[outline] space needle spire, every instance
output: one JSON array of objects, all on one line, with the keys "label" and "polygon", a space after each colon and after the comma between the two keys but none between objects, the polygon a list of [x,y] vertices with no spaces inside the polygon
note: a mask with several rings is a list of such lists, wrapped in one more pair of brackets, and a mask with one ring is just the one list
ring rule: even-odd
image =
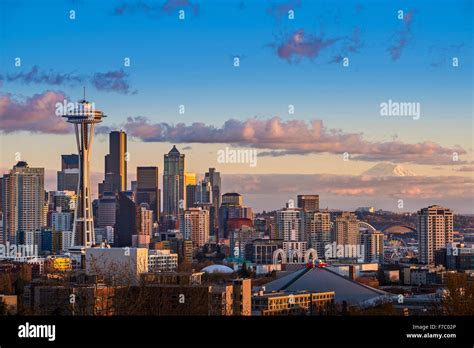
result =
[{"label": "space needle spire", "polygon": [[74,124],[79,158],[79,176],[77,192],[77,197],[72,236],[72,247],[83,247],[88,248],[95,244],[94,228],[92,208],[92,201],[90,179],[90,154],[95,125],[101,122],[103,117],[107,117],[101,111],[95,110],[95,105],[86,100],[85,87],[84,88],[84,98],[74,105],[74,109],[69,109],[61,116],[66,118],[68,122]]}]

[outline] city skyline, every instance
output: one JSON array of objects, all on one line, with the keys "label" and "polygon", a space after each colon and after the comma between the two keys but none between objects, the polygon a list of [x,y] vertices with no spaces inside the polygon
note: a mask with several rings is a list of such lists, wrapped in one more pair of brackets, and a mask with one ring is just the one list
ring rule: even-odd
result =
[{"label": "city skyline", "polygon": [[[45,168],[45,187],[52,190],[56,171],[60,169],[60,155],[76,153],[71,127],[55,115],[56,103],[77,102],[85,85],[88,98],[109,116],[97,129],[90,169],[94,196],[104,169],[103,157],[108,153],[108,132],[123,130],[128,134],[128,186],[134,180],[138,166],[156,166],[163,170],[162,156],[175,144],[187,157],[186,171],[203,174],[210,166],[222,172],[223,192],[236,191],[246,196],[246,201],[258,211],[281,208],[286,201],[310,186],[322,195],[329,206],[349,210],[368,205],[394,211],[413,211],[434,202],[464,213],[474,214],[474,195],[471,86],[472,37],[468,34],[473,4],[469,1],[437,1],[438,6],[427,6],[421,1],[397,4],[345,2],[343,7],[330,2],[292,1],[231,1],[225,2],[169,1],[104,1],[99,4],[87,1],[73,1],[58,5],[54,1],[28,5],[21,1],[5,1],[1,4],[9,13],[4,29],[11,30],[21,22],[22,46],[5,35],[2,63],[6,67],[0,75],[0,171],[5,174],[17,161],[18,156],[32,166]],[[257,151],[257,163],[220,163],[218,153],[226,148]],[[381,163],[392,163],[418,175],[402,177],[392,175],[368,178],[362,174]],[[415,103],[419,111],[410,117],[383,116],[382,105],[395,103]],[[103,28],[97,40],[91,40],[90,21],[100,21]],[[55,48],[69,45],[87,47],[81,60],[68,49]],[[33,147],[16,139],[26,137],[37,145]],[[38,14],[46,12],[51,20],[45,24]],[[184,20],[178,18],[180,9],[186,11]],[[292,20],[286,15],[289,9],[295,12]],[[404,208],[398,208],[398,199],[404,199]],[[34,54],[39,43],[43,54]],[[349,58],[349,65],[344,67],[344,58]],[[61,33],[53,29],[62,24]]]},{"label": "city skyline", "polygon": [[35,0],[0,0],[0,315],[3,344],[128,344],[135,347],[151,339],[154,343],[224,345],[238,338],[260,345],[288,344],[371,345],[423,343],[432,345],[470,343],[474,311],[474,205],[473,0]]}]

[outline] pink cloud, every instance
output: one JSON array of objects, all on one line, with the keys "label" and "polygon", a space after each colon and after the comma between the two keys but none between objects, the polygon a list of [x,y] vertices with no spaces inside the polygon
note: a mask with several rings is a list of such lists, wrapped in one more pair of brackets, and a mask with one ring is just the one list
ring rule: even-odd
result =
[{"label": "pink cloud", "polygon": [[[285,121],[277,117],[266,119],[251,118],[243,121],[233,119],[227,120],[221,128],[201,123],[195,123],[188,125],[181,123],[174,125],[166,123],[151,123],[145,117],[127,118],[127,123],[120,126],[127,131],[130,136],[138,138],[146,142],[203,143],[225,143],[262,149],[258,156],[270,156],[303,155],[313,153],[349,154],[352,160],[406,162],[428,164],[453,164],[452,157],[454,151],[463,156],[467,151],[457,147],[452,148],[444,147],[432,141],[425,141],[414,144],[404,143],[397,139],[385,142],[372,142],[365,139],[363,133],[348,133],[338,129],[327,129],[321,120],[313,120],[309,123],[302,120],[291,120]],[[108,132],[109,128],[100,128],[99,132]],[[462,161],[455,164],[463,164]]]},{"label": "pink cloud", "polygon": [[18,131],[25,131],[60,134],[68,133],[72,131],[71,126],[63,119],[55,115],[55,106],[57,102],[62,103],[67,97],[61,92],[47,91],[40,94],[36,94],[23,100],[19,100],[15,99],[9,94],[0,95],[0,130],[6,133]]},{"label": "pink cloud", "polygon": [[299,29],[293,33],[283,42],[277,45],[273,45],[271,46],[276,47],[277,56],[290,62],[298,61],[302,58],[307,58],[312,59],[318,57],[321,51],[329,47],[338,41],[338,38],[329,39],[325,39],[322,37],[313,36],[305,33],[304,29]]},{"label": "pink cloud", "polygon": [[362,197],[369,196],[418,199],[430,199],[474,197],[474,178],[455,176],[438,176],[434,177],[428,176],[396,177],[373,177],[369,180],[365,177],[359,176],[316,174],[301,175],[297,174],[228,174],[224,177],[225,190],[229,192],[233,190],[242,194],[269,194],[283,192],[299,193],[304,192],[310,187],[312,191],[340,196],[357,196]]}]

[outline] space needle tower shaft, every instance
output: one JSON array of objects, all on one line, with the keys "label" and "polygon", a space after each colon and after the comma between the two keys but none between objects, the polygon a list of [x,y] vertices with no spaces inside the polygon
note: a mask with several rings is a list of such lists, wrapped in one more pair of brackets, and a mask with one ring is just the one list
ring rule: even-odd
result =
[{"label": "space needle tower shaft", "polygon": [[74,216],[72,239],[72,243],[71,247],[83,247],[88,248],[95,244],[94,225],[92,207],[92,200],[90,180],[90,155],[95,125],[101,122],[103,117],[107,117],[100,111],[95,110],[94,103],[91,103],[85,99],[85,92],[84,98],[77,103],[72,111],[68,109],[62,117],[66,118],[68,122],[74,125],[79,158],[79,177],[77,191],[77,198]]}]

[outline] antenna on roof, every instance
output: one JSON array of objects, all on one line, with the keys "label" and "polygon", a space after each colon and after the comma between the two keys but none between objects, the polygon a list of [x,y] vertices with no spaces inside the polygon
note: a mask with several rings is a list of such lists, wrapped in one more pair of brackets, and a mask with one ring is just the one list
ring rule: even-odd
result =
[{"label": "antenna on roof", "polygon": [[86,100],[86,89],[84,85],[83,90],[83,95],[84,95],[83,99]]}]

